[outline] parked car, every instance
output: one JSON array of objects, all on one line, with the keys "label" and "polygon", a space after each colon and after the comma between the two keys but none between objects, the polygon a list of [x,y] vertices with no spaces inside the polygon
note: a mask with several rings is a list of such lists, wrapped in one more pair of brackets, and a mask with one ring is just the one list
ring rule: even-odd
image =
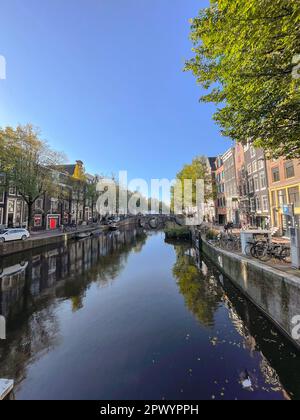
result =
[{"label": "parked car", "polygon": [[12,241],[23,240],[23,241],[26,240],[30,237],[30,233],[25,229],[4,229],[6,230],[0,232],[0,243],[8,242]]}]

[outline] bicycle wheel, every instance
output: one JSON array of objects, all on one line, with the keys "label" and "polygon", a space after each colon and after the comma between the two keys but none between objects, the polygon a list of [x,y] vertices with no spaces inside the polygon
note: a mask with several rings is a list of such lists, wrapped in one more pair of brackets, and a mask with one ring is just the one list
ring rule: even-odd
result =
[{"label": "bicycle wheel", "polygon": [[248,244],[245,248],[245,252],[246,256],[250,257],[252,256],[251,252],[253,245],[254,244]]},{"label": "bicycle wheel", "polygon": [[229,251],[233,251],[234,249],[234,245],[235,245],[233,240],[229,240],[227,243],[226,249]]},{"label": "bicycle wheel", "polygon": [[286,248],[283,248],[281,252],[279,257],[281,261],[282,261],[288,264],[289,263],[291,263],[291,253],[290,248],[284,247]]},{"label": "bicycle wheel", "polygon": [[241,252],[242,248],[241,240],[239,239],[237,239],[235,243],[235,251],[240,252]]},{"label": "bicycle wheel", "polygon": [[262,253],[258,256],[259,260],[263,262],[267,262],[271,260],[273,256],[272,249],[271,250],[268,246],[264,248]]},{"label": "bicycle wheel", "polygon": [[255,244],[251,249],[251,255],[253,258],[260,259],[263,255],[265,253],[266,247],[264,245],[260,244]]}]

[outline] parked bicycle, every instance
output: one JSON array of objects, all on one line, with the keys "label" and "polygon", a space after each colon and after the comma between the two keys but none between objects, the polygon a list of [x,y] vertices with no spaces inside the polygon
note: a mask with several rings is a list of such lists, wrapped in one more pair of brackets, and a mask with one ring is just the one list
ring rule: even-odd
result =
[{"label": "parked bicycle", "polygon": [[252,257],[256,258],[263,262],[267,262],[273,259],[278,260],[285,263],[291,263],[291,254],[290,247],[284,244],[271,243],[267,242],[258,242],[254,244],[250,249],[250,253]]},{"label": "parked bicycle", "polygon": [[256,241],[249,242],[245,248],[245,253],[248,257],[259,258],[259,254],[262,248],[263,250],[266,243],[266,241],[262,240],[254,240]]},{"label": "parked bicycle", "polygon": [[241,240],[239,236],[231,234],[223,234],[221,232],[218,236],[216,243],[217,247],[225,249],[229,251],[233,251],[240,252],[241,250]]}]

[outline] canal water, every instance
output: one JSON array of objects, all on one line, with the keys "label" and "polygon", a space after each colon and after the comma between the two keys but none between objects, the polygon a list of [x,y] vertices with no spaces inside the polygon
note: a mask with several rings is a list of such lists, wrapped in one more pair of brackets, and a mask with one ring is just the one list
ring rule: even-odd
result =
[{"label": "canal water", "polygon": [[296,350],[264,316],[235,289],[231,283],[219,273],[213,265],[198,258],[189,243],[166,243],[164,233],[148,234],[138,229],[107,234],[68,245],[3,259],[0,268],[0,313],[7,319],[7,340],[0,342],[0,377],[16,380],[15,399],[153,399],[157,400],[172,399],[220,400],[227,399],[300,399],[300,357]]}]

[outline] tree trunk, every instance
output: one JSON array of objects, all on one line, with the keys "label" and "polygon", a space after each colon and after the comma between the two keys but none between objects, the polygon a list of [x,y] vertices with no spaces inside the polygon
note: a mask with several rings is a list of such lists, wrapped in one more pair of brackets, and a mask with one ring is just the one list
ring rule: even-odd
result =
[{"label": "tree trunk", "polygon": [[27,220],[28,226],[28,230],[31,231],[33,226],[32,225],[33,219],[32,221],[32,216],[33,204],[35,203],[31,202],[29,202],[27,203],[28,209],[28,222]]},{"label": "tree trunk", "polygon": [[61,205],[61,218],[60,225],[63,226],[64,224],[64,200],[62,200]]},{"label": "tree trunk", "polygon": [[94,200],[92,199],[91,209],[92,215],[92,221],[94,224]]}]

